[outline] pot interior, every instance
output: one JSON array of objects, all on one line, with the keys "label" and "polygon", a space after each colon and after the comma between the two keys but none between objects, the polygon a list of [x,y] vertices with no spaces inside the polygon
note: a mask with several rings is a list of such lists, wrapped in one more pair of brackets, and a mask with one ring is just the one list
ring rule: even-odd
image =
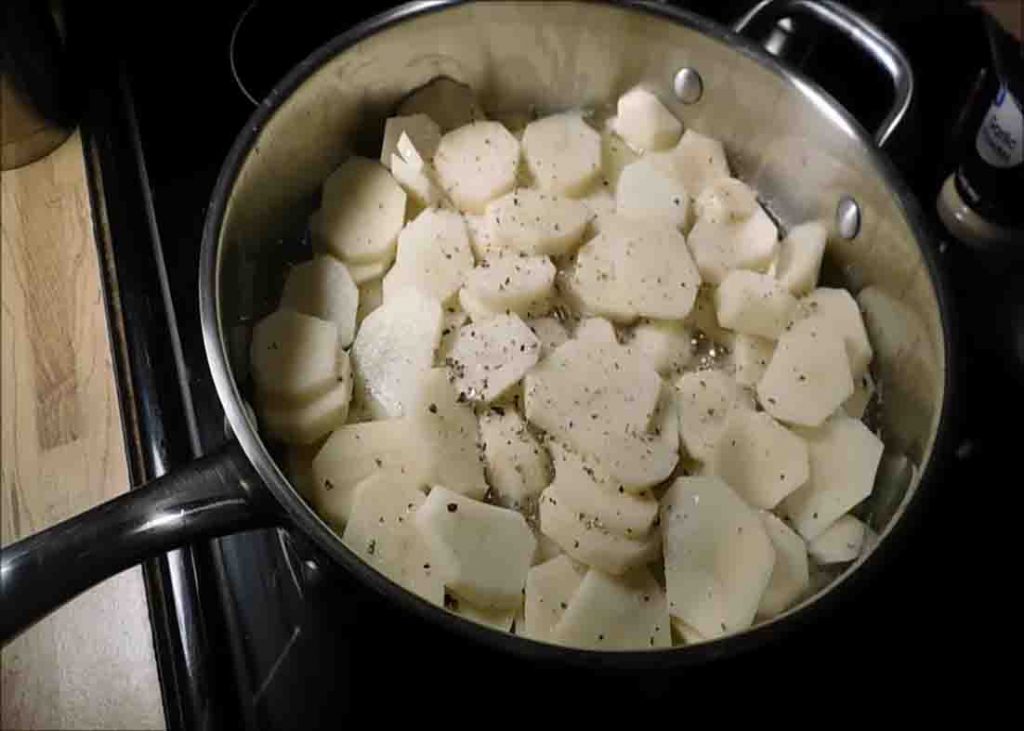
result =
[{"label": "pot interior", "polygon": [[[220,231],[213,271],[221,349],[228,361],[230,393],[220,392],[226,402],[246,393],[249,325],[276,307],[287,264],[311,256],[303,235],[309,214],[316,208],[321,181],[350,153],[377,158],[385,119],[403,96],[439,74],[471,85],[490,115],[534,109],[543,112],[606,106],[637,82],[655,90],[686,126],[723,140],[734,174],[754,186],[784,228],[815,217],[832,222],[839,199],[850,195],[861,207],[861,231],[851,242],[832,234],[826,258],[829,273],[859,297],[875,351],[872,371],[882,390],[877,421],[887,448],[874,492],[863,514],[883,538],[913,494],[933,446],[944,399],[945,345],[936,288],[920,249],[913,205],[858,126],[827,97],[729,33],[701,20],[658,8],[618,6],[589,2],[485,2],[433,8],[425,12],[396,11],[393,22],[370,33],[358,28],[308,58],[264,103],[255,119],[266,119],[245,132]],[[705,90],[699,102],[683,106],[672,93],[673,76],[684,66],[699,71]],[[250,434],[250,458],[270,464],[263,443]],[[236,408],[235,431],[253,429]],[[284,484],[284,478],[275,471],[263,477]]]}]

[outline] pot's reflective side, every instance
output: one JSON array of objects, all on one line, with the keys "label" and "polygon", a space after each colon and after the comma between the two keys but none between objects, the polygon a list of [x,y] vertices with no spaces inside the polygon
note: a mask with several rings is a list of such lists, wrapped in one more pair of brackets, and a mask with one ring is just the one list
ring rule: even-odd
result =
[{"label": "pot's reflective side", "polygon": [[[329,555],[374,584],[386,583],[355,559],[290,488],[239,404],[245,386],[248,324],[276,306],[285,262],[303,256],[294,246],[316,201],[321,180],[350,152],[376,157],[384,118],[404,94],[438,75],[447,75],[474,87],[490,114],[535,107],[541,111],[605,105],[635,83],[644,83],[660,94],[687,126],[724,141],[734,173],[755,186],[784,225],[818,217],[831,221],[840,198],[852,196],[863,214],[859,234],[849,242],[833,236],[829,249],[830,265],[861,300],[876,351],[877,376],[883,385],[882,429],[889,453],[918,467],[884,471],[898,476],[876,490],[885,506],[875,525],[885,535],[915,493],[933,446],[944,404],[947,354],[936,284],[918,243],[923,235],[913,203],[859,126],[828,97],[743,40],[700,19],[658,5],[579,2],[506,2],[459,4],[423,3],[407,6],[341,37],[306,60],[264,101],[222,173],[205,232],[202,289],[205,337],[213,374],[233,427],[247,453],[289,512]],[[675,101],[671,88],[676,71],[685,66],[699,70],[705,86],[700,102],[685,106]]]}]

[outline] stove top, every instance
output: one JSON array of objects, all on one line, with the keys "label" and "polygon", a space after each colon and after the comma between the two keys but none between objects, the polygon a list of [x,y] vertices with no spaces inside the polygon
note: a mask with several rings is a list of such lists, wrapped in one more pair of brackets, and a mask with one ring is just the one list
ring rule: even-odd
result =
[{"label": "stove top", "polygon": [[[959,443],[961,458],[926,502],[913,537],[873,579],[872,591],[854,596],[827,618],[759,651],[684,673],[635,676],[533,667],[458,640],[397,611],[344,576],[324,573],[299,538],[281,530],[261,530],[197,544],[146,564],[145,573],[169,728],[277,729],[335,727],[343,720],[389,719],[410,713],[466,718],[467,704],[488,703],[505,719],[602,716],[620,700],[649,709],[721,686],[754,687],[768,674],[798,673],[800,687],[810,687],[809,675],[831,677],[835,688],[886,694],[885,681],[911,674],[938,679],[964,656],[959,649],[924,667],[921,658],[934,657],[937,636],[963,641],[968,617],[950,594],[950,572],[968,556],[949,533],[961,530],[960,492],[966,483],[983,484],[985,474],[996,475],[1004,438],[985,418],[994,405],[1020,394],[1023,365],[1006,345],[1020,324],[1024,306],[1010,295],[1010,281],[1022,282],[1020,268],[985,268],[970,252],[936,237],[951,278],[962,329],[975,336],[966,344]],[[148,4],[116,27],[134,28],[127,37],[80,7],[69,12],[69,24],[90,46],[91,79],[83,125],[107,278],[107,295],[134,483],[138,484],[221,444],[229,437],[203,352],[198,312],[197,277],[200,230],[216,175],[232,141],[259,99],[286,70],[315,47],[352,24],[386,7],[380,3],[248,2],[226,0],[197,6]],[[912,129],[894,157],[927,211],[950,165],[948,131],[981,60],[984,42],[976,12],[954,6],[933,14],[875,2],[859,4],[902,43],[917,72],[919,95]],[[798,49],[802,59],[871,128],[883,82],[873,69],[827,55],[827,42]],[[692,8],[727,23],[750,2],[692,2]],[[1018,319],[992,316],[1016,308]],[[961,51],[956,58],[945,52],[951,42]]]}]

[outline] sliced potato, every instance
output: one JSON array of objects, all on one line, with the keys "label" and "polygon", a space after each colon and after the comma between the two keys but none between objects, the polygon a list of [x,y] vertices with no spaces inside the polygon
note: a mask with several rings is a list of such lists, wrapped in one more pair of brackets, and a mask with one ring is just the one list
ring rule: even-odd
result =
[{"label": "sliced potato", "polygon": [[457,337],[459,329],[465,324],[469,317],[468,313],[459,307],[453,305],[449,305],[444,308],[443,319],[440,341],[435,353],[435,365],[442,366],[449,355]]},{"label": "sliced potato", "polygon": [[467,85],[446,76],[438,76],[414,91],[399,104],[398,111],[401,115],[409,116],[421,114],[428,116],[440,127],[441,132],[448,132],[472,122],[485,119],[485,115],[476,98],[474,91]]},{"label": "sliced potato", "polygon": [[811,555],[818,564],[828,564],[849,562],[855,560],[861,553],[864,547],[868,529],[864,523],[852,515],[846,513],[807,544],[807,548]]},{"label": "sliced potato", "polygon": [[572,337],[577,340],[586,341],[595,343],[618,344],[618,339],[613,325],[606,319],[599,317],[589,317],[581,320],[577,323]]},{"label": "sliced potato", "polygon": [[679,180],[666,173],[661,167],[647,157],[643,157],[625,167],[622,171],[615,190],[615,202],[616,212],[625,217],[646,220],[661,220],[679,229],[688,229],[690,212],[690,200],[688,192]]},{"label": "sliced potato", "polygon": [[628,347],[644,355],[659,374],[666,376],[679,372],[689,363],[692,356],[692,335],[686,326],[679,320],[643,320],[634,327],[627,343]]},{"label": "sliced potato", "polygon": [[641,539],[648,535],[657,515],[659,504],[648,489],[635,494],[627,491],[606,474],[596,460],[582,456],[553,439],[549,441],[555,473],[554,479],[544,492],[547,499],[569,508],[583,522],[589,521],[611,533],[634,539]]},{"label": "sliced potato", "polygon": [[570,646],[598,650],[633,650],[666,648],[671,646],[670,627],[665,595],[658,583],[646,568],[642,567],[622,576],[611,576],[595,569],[589,570],[570,600],[566,609],[551,633],[556,642]]},{"label": "sliced potato", "polygon": [[767,534],[773,545],[776,559],[769,583],[762,596],[756,615],[763,617],[771,617],[781,613],[794,604],[809,590],[808,548],[802,538],[772,513],[762,512],[760,516]]},{"label": "sliced potato", "polygon": [[843,403],[843,409],[850,417],[858,419],[863,419],[865,413],[868,405],[873,397],[875,392],[875,384],[869,372],[867,371],[859,378],[855,379],[854,390],[853,394]]},{"label": "sliced potato", "polygon": [[444,587],[440,571],[434,567],[429,550],[414,523],[414,518],[425,497],[420,485],[398,472],[382,470],[361,481],[354,489],[351,512],[341,539],[361,559],[397,584],[437,605],[443,605]]},{"label": "sliced potato", "polygon": [[527,325],[515,314],[499,315],[482,322],[475,322],[460,329],[446,362],[449,367],[451,380],[463,400],[490,402],[496,399],[517,383],[539,359],[540,342]]},{"label": "sliced potato", "polygon": [[824,224],[818,221],[811,221],[793,227],[782,241],[779,248],[775,275],[780,284],[796,296],[806,295],[813,290],[817,283],[827,241],[827,230]]},{"label": "sliced potato", "polygon": [[[584,204],[590,212],[589,232],[595,233],[599,231],[602,219],[616,215],[616,203],[615,198],[610,189],[602,185],[578,199],[580,203]],[[589,238],[588,234],[584,234],[585,238]]]},{"label": "sliced potato", "polygon": [[776,340],[789,322],[797,306],[796,299],[773,278],[767,275],[745,270],[729,271],[715,293],[717,319],[720,324],[739,333]]},{"label": "sliced potato", "polygon": [[339,339],[338,329],[335,323],[288,309],[280,309],[264,318],[254,327],[250,349],[250,368],[257,389],[264,396],[285,403],[308,401],[326,392],[337,383]]},{"label": "sliced potato", "polygon": [[441,571],[449,591],[481,608],[516,608],[521,600],[535,545],[533,534],[522,515],[515,511],[479,502],[441,486],[434,486],[415,516],[415,521]]},{"label": "sliced potato", "polygon": [[540,641],[552,641],[552,631],[563,615],[583,578],[584,572],[580,570],[568,556],[563,554],[531,568],[527,576],[525,588],[525,626],[523,634],[532,639]]},{"label": "sliced potato", "polygon": [[410,142],[424,159],[429,161],[434,155],[441,138],[441,131],[437,123],[427,115],[421,113],[404,116],[390,117],[385,121],[384,134],[380,157],[381,164],[387,166],[391,163],[392,155],[399,154],[398,143],[401,136],[406,135]]},{"label": "sliced potato", "polygon": [[870,494],[883,449],[883,443],[858,420],[841,415],[829,420],[821,428],[802,432],[809,448],[810,464],[810,477],[808,482],[785,500],[783,507],[798,532],[808,541],[812,541]]},{"label": "sliced potato", "polygon": [[347,268],[337,260],[328,256],[317,256],[313,260],[294,266],[289,272],[283,289],[280,306],[336,323],[341,347],[347,348],[353,341],[359,294],[358,289]]},{"label": "sliced potato", "polygon": [[475,257],[478,262],[490,261],[507,253],[507,248],[495,239],[488,217],[484,214],[479,215],[469,214],[464,214],[469,239]]},{"label": "sliced potato", "polygon": [[402,474],[415,484],[425,485],[429,474],[430,456],[419,447],[409,448],[415,437],[414,424],[408,419],[395,419],[345,425],[334,431],[312,461],[313,482],[311,500],[318,513],[336,528],[341,529],[349,518],[355,486],[363,480],[381,470]]},{"label": "sliced potato", "polygon": [[714,284],[720,284],[732,269],[745,269],[764,271],[775,257],[777,245],[777,230],[775,225],[763,210],[759,207],[750,217],[741,221],[719,223],[699,218],[689,232],[688,243],[704,281]]},{"label": "sliced potato", "polygon": [[818,288],[799,301],[795,316],[797,321],[804,317],[817,316],[828,322],[830,328],[842,337],[849,361],[851,375],[856,379],[865,372],[873,356],[872,349],[858,304],[848,290],[835,288]]},{"label": "sliced potato", "polygon": [[644,539],[631,539],[610,532],[590,521],[581,521],[571,508],[551,499],[547,495],[540,498],[540,523],[542,532],[556,543],[568,556],[586,565],[598,568],[610,574],[620,575],[633,568],[641,566],[657,558],[660,547],[660,535],[655,533]]},{"label": "sliced potato", "polygon": [[356,313],[357,329],[369,314],[382,305],[383,301],[383,289],[381,279],[377,278],[366,282],[360,285],[359,305]]},{"label": "sliced potato", "polygon": [[442,189],[461,211],[477,214],[482,213],[489,202],[512,190],[516,182],[520,152],[519,142],[500,123],[483,121],[471,123],[448,132],[442,138],[434,157],[433,163]]},{"label": "sliced potato", "polygon": [[390,267],[392,262],[388,259],[384,259],[364,264],[345,264],[354,283],[362,289],[363,285],[381,279]]},{"label": "sliced potato", "polygon": [[416,397],[422,373],[431,367],[442,327],[442,309],[437,300],[422,294],[416,289],[408,289],[396,295],[366,317],[358,330],[351,352],[359,399],[378,419],[402,416]]},{"label": "sliced potato", "polygon": [[503,312],[489,307],[465,287],[458,292],[458,302],[461,308],[466,312],[473,323],[481,323],[499,315],[504,314]]},{"label": "sliced potato", "polygon": [[467,275],[465,287],[490,310],[523,315],[538,303],[552,296],[556,270],[549,258],[542,256],[510,256],[488,261],[486,266],[478,266]]},{"label": "sliced potato", "polygon": [[[571,340],[552,352],[527,375],[524,384],[526,417],[534,424],[582,453],[601,458],[613,457],[603,464],[614,478],[623,479],[617,461],[631,455],[609,453],[609,439],[619,434],[636,437],[646,432],[659,398],[661,383],[659,376],[639,355],[631,353],[617,344],[596,343],[583,340]],[[647,485],[629,484],[628,488],[641,489]]]},{"label": "sliced potato", "polygon": [[677,616],[705,637],[711,639],[748,628],[752,623],[764,592],[770,581],[775,561],[774,549],[757,512],[748,506],[727,484],[717,477],[684,477],[676,480],[661,501],[666,583],[670,614]]},{"label": "sliced potato", "polygon": [[404,220],[406,201],[406,193],[383,166],[372,160],[353,156],[341,165],[323,184],[320,225],[330,253],[346,262],[360,264],[391,258]]},{"label": "sliced potato", "polygon": [[418,166],[414,163],[409,162],[397,155],[392,155],[389,166],[392,175],[405,191],[409,199],[419,208],[425,208],[437,205],[441,200],[443,195],[439,186],[434,182],[433,171],[425,164]]},{"label": "sliced potato", "polygon": [[399,233],[396,263],[384,278],[383,287],[385,303],[405,289],[415,289],[441,302],[447,301],[457,293],[473,267],[474,261],[464,220],[457,212],[434,209],[425,209]]},{"label": "sliced potato", "polygon": [[718,322],[716,313],[715,296],[716,287],[711,286],[701,286],[690,314],[685,318],[684,323],[697,333],[701,334],[710,341],[727,349],[731,349],[735,339],[735,333],[722,327]]},{"label": "sliced potato", "polygon": [[809,475],[808,447],[802,438],[779,424],[766,413],[740,409],[732,411],[710,462],[711,473],[721,477],[752,506],[771,510],[788,495],[808,481]]},{"label": "sliced potato", "polygon": [[737,334],[733,340],[731,350],[732,362],[736,382],[742,386],[753,387],[762,377],[774,352],[775,344],[773,340],[745,334]]},{"label": "sliced potato", "polygon": [[759,207],[755,191],[742,181],[731,177],[716,180],[707,185],[694,202],[694,212],[697,218],[703,221],[716,224],[741,222],[753,215]]},{"label": "sliced potato", "polygon": [[487,216],[494,239],[512,251],[534,255],[560,255],[571,253],[579,244],[591,215],[587,207],[581,202],[532,189],[517,189],[491,202],[487,207]]},{"label": "sliced potato", "polygon": [[326,392],[303,404],[284,404],[264,403],[260,409],[261,423],[268,433],[292,445],[307,445],[313,443],[344,423],[347,417],[353,388],[353,378],[348,354],[341,350],[338,363],[337,383]]},{"label": "sliced potato", "polygon": [[630,148],[628,144],[613,131],[614,119],[611,119],[601,134],[602,172],[601,187],[610,191],[614,191],[617,185],[622,170],[628,165],[638,159],[638,155]]},{"label": "sliced potato", "polygon": [[617,115],[613,123],[614,131],[638,153],[664,149],[676,144],[682,133],[682,124],[658,98],[655,94],[641,87],[637,86],[620,96],[617,103]]},{"label": "sliced potato", "polygon": [[547,451],[532,434],[521,416],[514,410],[496,406],[482,413],[479,418],[479,429],[483,447],[488,480],[496,494],[499,504],[516,509],[526,506],[531,499],[539,495],[551,481],[551,463]]},{"label": "sliced potato", "polygon": [[588,125],[578,112],[566,112],[549,116],[529,123],[525,129],[522,139],[522,150],[526,164],[538,186],[548,192],[573,197],[581,195],[601,174],[601,141],[599,133]]},{"label": "sliced potato", "polygon": [[570,289],[587,311],[618,321],[630,321],[639,316],[662,319],[681,319],[687,316],[693,306],[700,283],[700,275],[687,249],[684,237],[674,228],[662,222],[643,222],[617,216],[603,221],[600,233],[580,248],[575,268],[567,281]]},{"label": "sliced potato", "polygon": [[544,357],[569,339],[569,335],[564,325],[557,319],[553,317],[542,317],[527,320],[526,323],[539,339],[540,343],[540,358]]},{"label": "sliced potato", "polygon": [[729,375],[721,371],[708,370],[683,374],[675,384],[681,441],[687,453],[693,458],[702,462],[711,460],[731,413],[737,409],[753,409],[753,404],[749,402],[743,392]]},{"label": "sliced potato", "polygon": [[657,159],[681,181],[691,196],[697,197],[712,183],[730,176],[729,168],[723,147],[720,141],[688,129],[674,148],[658,155]]},{"label": "sliced potato", "polygon": [[449,489],[476,499],[482,499],[487,491],[487,485],[479,452],[479,435],[477,419],[471,408],[458,400],[455,389],[449,382],[447,369],[435,368],[422,373],[416,399],[413,404],[414,432],[412,445],[429,455],[429,479],[432,484],[441,484]]},{"label": "sliced potato", "polygon": [[853,383],[844,345],[840,335],[836,334],[833,323],[820,316],[813,316],[798,322],[780,337],[768,367],[757,386],[758,400],[768,413],[779,420],[803,426],[820,426],[853,392]]}]

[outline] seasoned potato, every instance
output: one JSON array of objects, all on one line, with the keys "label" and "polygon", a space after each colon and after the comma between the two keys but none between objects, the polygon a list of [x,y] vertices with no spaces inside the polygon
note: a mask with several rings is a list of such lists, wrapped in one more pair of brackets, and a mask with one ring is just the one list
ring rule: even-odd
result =
[{"label": "seasoned potato", "polygon": [[601,172],[601,141],[599,133],[588,125],[579,113],[567,112],[550,116],[528,123],[522,137],[522,148],[524,160],[533,178],[541,189],[553,193],[577,198],[597,180]]}]

